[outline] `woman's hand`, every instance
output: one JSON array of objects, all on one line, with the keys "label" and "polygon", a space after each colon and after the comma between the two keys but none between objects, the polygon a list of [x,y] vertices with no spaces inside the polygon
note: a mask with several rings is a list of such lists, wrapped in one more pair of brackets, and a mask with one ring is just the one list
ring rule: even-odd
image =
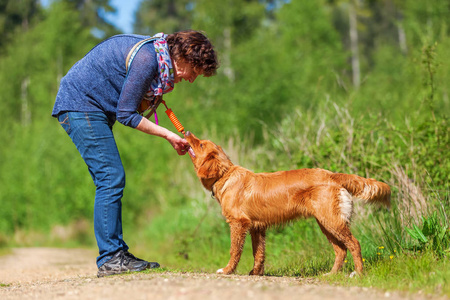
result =
[{"label": "woman's hand", "polygon": [[188,142],[184,139],[180,137],[176,134],[172,132],[171,131],[171,135],[169,135],[166,139],[170,142],[173,147],[177,152],[180,155],[185,155],[190,147]]},{"label": "woman's hand", "polygon": [[189,145],[187,141],[171,131],[165,128],[155,124],[147,119],[143,117],[139,125],[135,128],[148,134],[157,136],[165,138],[173,147],[179,155],[185,155],[189,149]]}]

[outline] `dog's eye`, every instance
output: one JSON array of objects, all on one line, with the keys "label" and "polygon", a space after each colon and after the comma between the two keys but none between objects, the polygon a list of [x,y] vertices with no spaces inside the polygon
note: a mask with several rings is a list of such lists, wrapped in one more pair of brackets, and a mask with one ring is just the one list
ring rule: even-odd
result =
[{"label": "dog's eye", "polygon": [[200,146],[201,149],[203,149],[203,143],[201,143]]}]

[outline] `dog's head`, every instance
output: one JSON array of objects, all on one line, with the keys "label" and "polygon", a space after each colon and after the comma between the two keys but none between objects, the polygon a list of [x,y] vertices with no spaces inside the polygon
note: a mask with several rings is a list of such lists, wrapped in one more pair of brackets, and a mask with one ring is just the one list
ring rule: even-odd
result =
[{"label": "dog's head", "polygon": [[214,183],[224,175],[233,164],[232,163],[221,147],[208,140],[200,140],[193,134],[188,131],[185,135],[185,137],[191,148],[189,153],[198,177],[206,189],[211,190]]}]

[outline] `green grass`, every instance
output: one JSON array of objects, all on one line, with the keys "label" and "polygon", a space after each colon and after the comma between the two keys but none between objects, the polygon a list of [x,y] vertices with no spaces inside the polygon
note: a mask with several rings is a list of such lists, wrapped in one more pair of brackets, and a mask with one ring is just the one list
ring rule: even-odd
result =
[{"label": "green grass", "polygon": [[347,272],[330,276],[322,276],[319,280],[332,284],[337,284],[345,286],[351,286],[372,287],[385,290],[391,290],[404,291],[412,293],[423,292],[428,294],[443,295],[450,296],[450,265],[449,258],[439,258],[432,252],[427,252],[423,253],[414,253],[410,254],[406,253],[392,256],[387,256],[375,261],[365,261],[365,275],[360,277],[349,278]]}]

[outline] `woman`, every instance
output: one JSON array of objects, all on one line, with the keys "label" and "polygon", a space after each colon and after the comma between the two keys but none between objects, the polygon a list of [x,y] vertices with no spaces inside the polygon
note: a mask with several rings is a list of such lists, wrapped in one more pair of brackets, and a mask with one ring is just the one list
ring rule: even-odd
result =
[{"label": "woman", "polygon": [[165,138],[180,155],[185,155],[189,147],[185,139],[141,116],[138,112],[144,99],[149,100],[171,91],[176,83],[186,80],[192,83],[200,75],[207,77],[214,75],[218,66],[217,58],[211,43],[202,33],[195,31],[183,31],[168,35],[161,33],[135,47],[133,46],[149,37],[134,35],[118,35],[110,38],[97,45],[83,58],[75,64],[61,81],[52,115],[57,118],[76,146],[86,164],[96,186],[96,192],[94,210],[94,229],[99,251],[97,262],[99,277],[130,271],[139,271],[149,268],[159,267],[159,263],[151,263],[135,257],[130,253],[122,235],[121,202],[125,185],[125,174],[112,131],[112,127],[116,120],[125,125],[139,130],[148,134]]}]

